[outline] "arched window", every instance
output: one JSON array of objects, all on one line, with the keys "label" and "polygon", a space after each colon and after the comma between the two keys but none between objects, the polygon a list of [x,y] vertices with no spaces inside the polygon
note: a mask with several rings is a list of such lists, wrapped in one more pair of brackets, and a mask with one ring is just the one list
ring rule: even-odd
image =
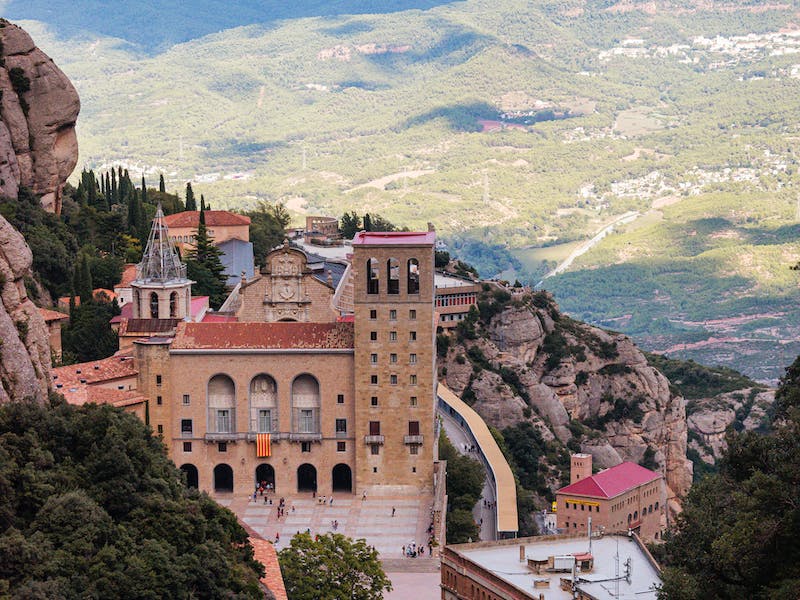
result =
[{"label": "arched window", "polygon": [[419,261],[415,258],[408,259],[407,268],[407,294],[419,294]]},{"label": "arched window", "polygon": [[150,297],[150,312],[151,318],[159,318],[159,301],[158,296],[155,292],[151,292]]},{"label": "arched window", "polygon": [[209,380],[207,391],[208,419],[208,431],[216,433],[234,433],[236,429],[235,406],[235,386],[233,380],[226,375],[219,374]]},{"label": "arched window", "polygon": [[259,374],[251,380],[249,389],[250,409],[250,432],[266,433],[278,431],[278,415],[277,388],[275,380],[268,374]]},{"label": "arched window", "polygon": [[177,318],[177,308],[178,296],[177,292],[171,292],[170,297],[169,304],[170,318]]},{"label": "arched window", "polygon": [[292,433],[309,434],[316,434],[320,432],[320,399],[319,384],[316,378],[308,374],[304,374],[296,377],[292,384]]},{"label": "arched window", "polygon": [[399,261],[393,257],[387,260],[387,294],[399,294],[400,288],[400,280]]},{"label": "arched window", "polygon": [[375,258],[371,258],[367,260],[366,268],[367,280],[367,294],[379,294],[379,261]]}]

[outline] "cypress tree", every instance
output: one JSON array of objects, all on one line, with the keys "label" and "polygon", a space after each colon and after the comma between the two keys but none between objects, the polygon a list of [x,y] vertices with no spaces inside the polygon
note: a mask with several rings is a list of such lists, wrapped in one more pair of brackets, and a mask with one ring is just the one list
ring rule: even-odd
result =
[{"label": "cypress tree", "polygon": [[87,174],[86,182],[86,186],[88,197],[87,199],[89,206],[96,206],[98,202],[97,186],[93,171],[90,170]]},{"label": "cypress tree", "polygon": [[141,188],[142,198],[142,202],[143,204],[147,202],[147,198],[146,185],[144,173],[142,175],[142,183]]},{"label": "cypress tree", "polygon": [[370,216],[367,212],[364,216],[363,221],[364,230],[368,232],[371,231],[371,218]]},{"label": "cypress tree", "polygon": [[226,299],[225,289],[226,279],[224,273],[224,267],[221,262],[221,251],[213,244],[206,227],[204,210],[201,210],[198,228],[194,247],[187,254],[187,276],[197,283],[192,288],[195,293],[209,296],[209,304],[216,310]]},{"label": "cypress tree", "polygon": [[163,194],[166,193],[165,188],[165,183],[163,173],[159,175],[159,192]]},{"label": "cypress tree", "polygon": [[116,173],[112,167],[110,174],[111,180],[111,195],[110,200],[112,204],[120,204],[121,200],[118,194],[118,189]]},{"label": "cypress tree", "polygon": [[79,261],[75,268],[73,279],[73,285],[75,294],[79,297],[82,304],[91,301],[92,297],[92,282],[91,273],[88,260],[88,256],[82,252]]},{"label": "cypress tree", "polygon": [[186,188],[186,211],[193,211],[197,210],[197,207],[192,188],[191,183],[187,181]]},{"label": "cypress tree", "polygon": [[203,216],[204,211],[207,210],[207,206],[206,206],[203,194],[201,194],[201,199],[200,208],[201,216]]}]

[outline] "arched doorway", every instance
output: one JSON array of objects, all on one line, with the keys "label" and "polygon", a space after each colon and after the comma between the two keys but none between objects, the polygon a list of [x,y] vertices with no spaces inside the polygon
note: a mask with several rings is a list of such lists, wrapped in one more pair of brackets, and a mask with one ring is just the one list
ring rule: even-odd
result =
[{"label": "arched doorway", "polygon": [[214,488],[215,492],[233,492],[233,470],[228,464],[219,464],[214,469]]},{"label": "arched doorway", "polygon": [[307,463],[300,465],[297,471],[298,492],[314,492],[317,488],[317,475],[315,467]]},{"label": "arched doorway", "polygon": [[199,478],[198,469],[192,464],[185,464],[180,467],[181,471],[185,474],[187,487],[192,488],[199,488]]},{"label": "arched doorway", "polygon": [[275,473],[274,469],[270,464],[262,463],[256,468],[255,475],[255,483],[257,486],[265,482],[269,485],[271,490],[275,492]]},{"label": "arched doorway", "polygon": [[333,467],[332,474],[332,488],[334,492],[343,492],[352,493],[352,473],[350,467],[347,465],[342,463]]}]

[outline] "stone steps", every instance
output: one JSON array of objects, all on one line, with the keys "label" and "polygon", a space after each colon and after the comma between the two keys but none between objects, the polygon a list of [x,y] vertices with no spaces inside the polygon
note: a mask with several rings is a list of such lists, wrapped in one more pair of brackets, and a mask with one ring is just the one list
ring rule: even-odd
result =
[{"label": "stone steps", "polygon": [[434,559],[417,557],[418,558],[402,558],[382,559],[381,562],[385,572],[390,573],[408,572],[409,573],[426,573],[439,572],[440,568],[440,562],[438,558]]}]

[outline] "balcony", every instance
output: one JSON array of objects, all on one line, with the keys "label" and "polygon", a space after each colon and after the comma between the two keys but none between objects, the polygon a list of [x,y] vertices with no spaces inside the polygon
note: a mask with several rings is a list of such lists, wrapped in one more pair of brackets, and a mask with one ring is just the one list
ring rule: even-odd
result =
[{"label": "balcony", "polygon": [[423,435],[404,435],[404,444],[409,445],[423,445]]},{"label": "balcony", "polygon": [[312,442],[310,441],[320,442],[322,439],[322,434],[318,432],[315,433],[311,432],[291,432],[288,439],[293,442]]},{"label": "balcony", "polygon": [[205,442],[235,442],[240,439],[245,435],[234,432],[207,432],[204,437]]},{"label": "balcony", "polygon": [[365,444],[371,445],[374,444],[384,444],[384,435],[366,435],[364,438]]},{"label": "balcony", "polygon": [[338,439],[343,439],[347,438],[347,432],[345,431],[336,431],[335,436]]},{"label": "balcony", "polygon": [[276,432],[261,432],[251,431],[246,433],[246,441],[251,442],[256,442],[258,433],[270,433],[270,442],[277,442],[281,440],[286,438],[288,434]]}]

